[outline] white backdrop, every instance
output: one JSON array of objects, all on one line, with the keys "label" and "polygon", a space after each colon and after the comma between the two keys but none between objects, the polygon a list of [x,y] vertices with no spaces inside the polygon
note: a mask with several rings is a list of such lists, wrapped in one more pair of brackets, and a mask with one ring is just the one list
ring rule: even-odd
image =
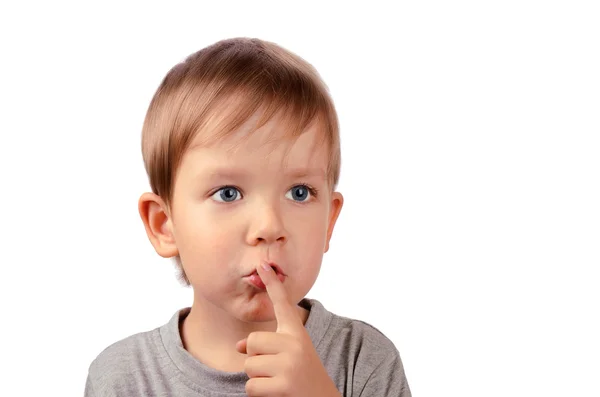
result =
[{"label": "white backdrop", "polygon": [[318,281],[310,293],[334,313],[370,322],[395,342],[401,354],[414,396],[600,396],[599,279],[600,251],[600,15],[597,1],[433,1],[319,5],[308,2],[226,2],[100,3],[16,2],[0,6],[1,59],[0,66],[1,278],[0,396],[82,396],[89,363],[108,345],[127,336],[163,325],[178,308],[191,305],[191,291],[177,284],[172,263],[157,256],[148,241],[137,212],[137,198],[148,189],[140,152],[140,135],[143,118],[152,95],[169,68],[189,54],[224,37],[249,36],[274,41],[304,57],[318,69],[331,90],[341,121],[343,162],[340,189],[347,199]]}]

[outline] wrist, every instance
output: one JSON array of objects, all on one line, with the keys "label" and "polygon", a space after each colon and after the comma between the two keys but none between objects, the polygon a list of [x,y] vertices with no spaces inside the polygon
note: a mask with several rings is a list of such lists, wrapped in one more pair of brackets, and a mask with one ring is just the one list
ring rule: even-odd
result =
[{"label": "wrist", "polygon": [[329,379],[329,382],[322,395],[322,397],[343,397],[341,393],[340,393],[335,385],[331,379]]}]

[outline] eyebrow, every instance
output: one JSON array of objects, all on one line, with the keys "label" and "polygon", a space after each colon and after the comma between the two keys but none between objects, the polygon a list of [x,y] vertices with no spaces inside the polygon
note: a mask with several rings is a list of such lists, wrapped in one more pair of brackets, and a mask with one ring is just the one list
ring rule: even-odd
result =
[{"label": "eyebrow", "polygon": [[[246,170],[239,168],[216,168],[211,170],[210,170],[205,174],[205,178],[210,180],[227,179],[243,180],[249,178],[250,174]],[[318,168],[294,168],[285,170],[285,175],[292,178],[300,178],[317,177],[322,179],[326,179],[326,171]]]}]

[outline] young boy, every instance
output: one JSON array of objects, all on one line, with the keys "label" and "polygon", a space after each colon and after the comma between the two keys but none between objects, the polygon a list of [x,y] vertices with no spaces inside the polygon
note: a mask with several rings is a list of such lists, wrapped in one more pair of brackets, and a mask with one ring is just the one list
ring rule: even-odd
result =
[{"label": "young boy", "polygon": [[316,300],[304,298],[316,279],[344,199],[336,190],[340,169],[340,145],[336,111],[325,85],[311,64],[275,44],[255,39],[240,38],[221,41],[193,54],[169,72],[158,89],[148,109],[142,136],[143,157],[153,193],[142,194],[138,208],[150,241],[160,257],[175,258],[182,281],[195,291],[192,307],[178,310],[164,326],[128,337],[106,348],[90,365],[85,396],[362,396],[411,396],[400,357],[392,342],[369,324],[331,314]]}]

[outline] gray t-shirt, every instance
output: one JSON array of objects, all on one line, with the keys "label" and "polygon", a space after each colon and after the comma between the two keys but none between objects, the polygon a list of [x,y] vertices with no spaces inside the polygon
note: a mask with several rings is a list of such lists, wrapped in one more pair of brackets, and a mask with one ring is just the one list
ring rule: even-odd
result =
[{"label": "gray t-shirt", "polygon": [[[203,364],[184,349],[179,331],[179,325],[191,309],[185,308],[176,312],[168,323],[151,331],[136,334],[115,343],[107,348],[91,363],[85,389],[85,397],[124,396],[189,396],[224,397],[245,396],[245,384],[249,377],[243,372],[232,373],[215,370]],[[405,375],[399,352],[391,341],[375,328],[363,322],[339,316],[327,311],[319,301],[311,299],[303,299],[299,304],[310,311],[305,327],[329,375],[342,395],[347,397],[368,396],[410,397],[411,393]]]}]

